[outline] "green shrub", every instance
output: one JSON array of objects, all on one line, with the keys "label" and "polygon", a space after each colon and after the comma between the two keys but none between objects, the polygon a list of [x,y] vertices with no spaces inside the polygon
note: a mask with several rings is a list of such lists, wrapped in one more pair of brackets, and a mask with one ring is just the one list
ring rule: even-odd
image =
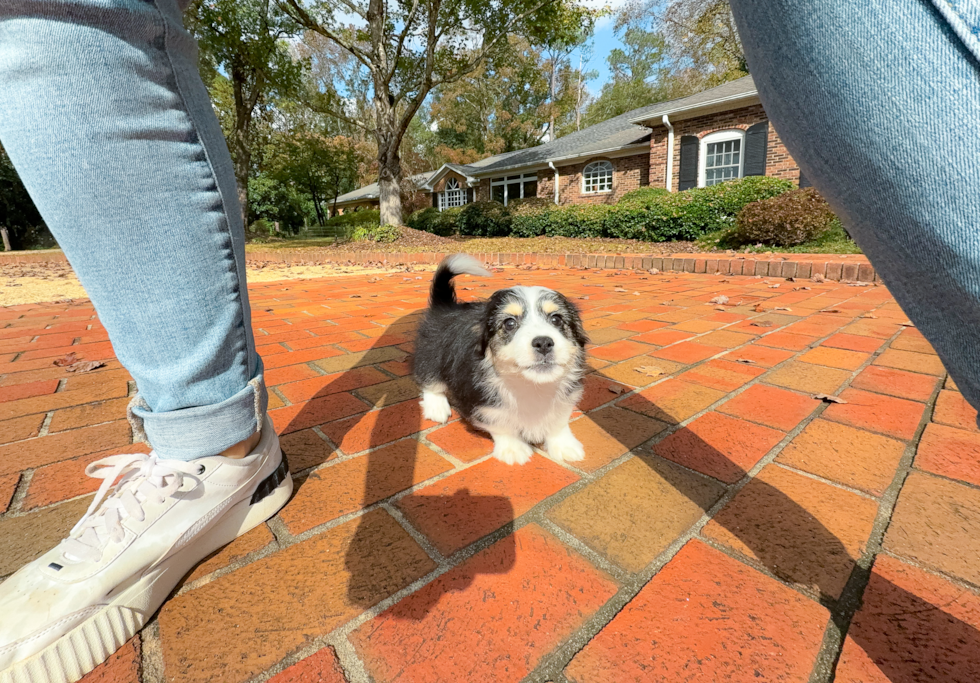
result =
[{"label": "green shrub", "polygon": [[355,241],[370,241],[378,243],[390,243],[395,241],[401,236],[401,232],[397,227],[390,225],[381,226],[361,227],[357,228],[353,231],[352,238]]},{"label": "green shrub", "polygon": [[324,226],[349,226],[354,228],[361,227],[370,227],[380,225],[380,211],[376,209],[365,210],[352,211],[330,218],[324,222]]},{"label": "green shrub", "polygon": [[550,215],[561,210],[552,202],[538,198],[529,198],[522,200],[516,200],[509,203],[508,208],[511,214],[511,235],[517,237],[534,237],[546,234]]},{"label": "green shrub", "polygon": [[610,215],[616,211],[616,207],[608,205],[590,205],[586,204],[561,207],[546,213],[545,235],[578,238],[594,238],[607,236],[607,222]]},{"label": "green shrub", "polygon": [[461,211],[459,208],[447,209],[441,212],[434,208],[428,207],[410,215],[406,222],[409,227],[442,236],[449,236],[458,233],[458,219]]},{"label": "green shrub", "polygon": [[814,188],[808,188],[793,191],[746,205],[737,216],[737,223],[727,237],[727,241],[733,245],[750,244],[765,244],[786,247],[798,245],[816,239],[834,227],[837,218],[826,202]]},{"label": "green shrub", "polygon": [[458,223],[459,233],[463,235],[469,235],[485,237],[496,237],[509,235],[511,230],[511,216],[508,208],[497,202],[487,201],[485,202],[474,202],[463,207],[459,215]]},{"label": "green shrub", "polygon": [[626,193],[617,203],[617,205],[634,204],[645,205],[651,202],[658,201],[665,196],[672,194],[664,188],[644,187]]}]

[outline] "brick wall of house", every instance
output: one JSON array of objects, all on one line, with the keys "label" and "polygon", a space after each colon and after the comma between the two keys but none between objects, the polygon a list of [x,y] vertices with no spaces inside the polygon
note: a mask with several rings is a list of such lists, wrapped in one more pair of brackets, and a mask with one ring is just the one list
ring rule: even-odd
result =
[{"label": "brick wall of house", "polygon": [[[676,192],[679,179],[680,153],[680,137],[693,134],[699,138],[718,131],[736,129],[745,130],[752,125],[768,118],[761,104],[674,122],[675,138],[672,174],[672,189]],[[798,184],[800,172],[799,168],[788,152],[784,144],[770,122],[766,166],[766,175],[786,179]],[[667,130],[663,125],[653,129],[649,158],[650,166],[648,173],[651,187],[665,187],[667,151]]]},{"label": "brick wall of house", "polygon": [[[577,204],[607,204],[616,202],[627,192],[649,185],[649,155],[643,152],[634,155],[609,159],[602,157],[591,158],[581,163],[564,166],[557,166],[559,174],[559,201],[560,205]],[[594,161],[607,160],[613,164],[613,190],[608,192],[587,194],[582,193],[582,172],[585,166]],[[537,196],[554,200],[554,172],[548,169],[538,171]]]}]

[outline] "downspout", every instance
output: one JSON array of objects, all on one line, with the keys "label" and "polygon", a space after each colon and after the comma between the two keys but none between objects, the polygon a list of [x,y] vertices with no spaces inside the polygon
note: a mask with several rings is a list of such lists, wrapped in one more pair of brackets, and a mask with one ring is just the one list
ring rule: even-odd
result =
[{"label": "downspout", "polygon": [[554,171],[554,202],[557,206],[559,203],[559,174],[558,169],[554,166],[553,162],[549,161],[548,164],[549,168]]},{"label": "downspout", "polygon": [[668,130],[667,152],[666,175],[666,182],[665,186],[668,191],[672,191],[673,154],[674,146],[674,128],[670,122],[667,114],[662,116],[662,121]]}]

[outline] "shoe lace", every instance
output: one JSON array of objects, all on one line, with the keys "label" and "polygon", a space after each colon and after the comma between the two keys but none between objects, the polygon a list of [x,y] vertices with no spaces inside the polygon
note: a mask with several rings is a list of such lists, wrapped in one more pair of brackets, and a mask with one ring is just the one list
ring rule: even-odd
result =
[{"label": "shoe lace", "polygon": [[[126,536],[121,521],[130,518],[140,521],[145,520],[144,503],[151,501],[162,504],[182,487],[185,481],[192,481],[191,491],[201,483],[197,476],[203,473],[202,466],[194,463],[159,459],[153,452],[149,454],[137,453],[110,456],[87,465],[85,475],[104,480],[86,513],[76,524],[63,542],[63,554],[67,560],[98,562],[108,541],[119,542]],[[110,495],[110,490],[118,478],[116,486]]]}]

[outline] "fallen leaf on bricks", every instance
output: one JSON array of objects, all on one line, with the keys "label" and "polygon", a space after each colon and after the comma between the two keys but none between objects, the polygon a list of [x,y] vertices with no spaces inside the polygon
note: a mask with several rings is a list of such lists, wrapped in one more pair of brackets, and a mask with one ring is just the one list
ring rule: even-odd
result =
[{"label": "fallen leaf on bricks", "polygon": [[766,312],[766,310],[761,304],[757,304],[754,308],[753,310],[756,312],[761,313]]},{"label": "fallen leaf on bricks", "polygon": [[813,278],[812,278],[814,282],[821,283],[825,281],[825,277],[818,273],[813,275]]},{"label": "fallen leaf on bricks", "polygon": [[660,273],[660,270],[655,268],[653,268],[648,271],[650,275],[655,275]]},{"label": "fallen leaf on bricks", "polygon": [[861,318],[868,319],[876,319],[879,317],[872,313],[867,313],[863,315],[862,314]]},{"label": "fallen leaf on bricks", "polygon": [[760,321],[750,323],[751,326],[754,326],[766,328],[773,326],[773,322],[768,320]]},{"label": "fallen leaf on bricks", "polygon": [[791,312],[791,309],[788,307],[775,307],[771,310],[776,311],[784,311]]},{"label": "fallen leaf on bricks", "polygon": [[820,311],[822,313],[834,314],[843,312],[839,309],[833,308],[829,309],[825,309]]},{"label": "fallen leaf on bricks", "polygon": [[634,371],[653,377],[656,377],[665,374],[663,369],[656,366],[641,366],[634,368]]},{"label": "fallen leaf on bricks", "polygon": [[725,304],[729,302],[729,297],[724,295],[720,295],[708,301],[709,304]]},{"label": "fallen leaf on bricks", "polygon": [[914,323],[910,321],[906,321],[902,323],[900,323],[900,326],[907,327],[915,327]]},{"label": "fallen leaf on bricks", "polygon": [[713,310],[725,312],[723,311],[727,310],[722,306],[719,306]]},{"label": "fallen leaf on bricks", "polygon": [[820,393],[822,394],[815,394],[812,398],[823,401],[829,403],[846,404],[847,401],[837,396],[834,396]]},{"label": "fallen leaf on bricks", "polygon": [[354,294],[350,295],[350,298],[361,298],[361,295],[357,294]]},{"label": "fallen leaf on bricks", "polygon": [[76,353],[72,352],[63,357],[55,360],[53,363],[56,366],[63,367],[71,365],[78,360]]},{"label": "fallen leaf on bricks", "polygon": [[587,300],[590,298],[586,295],[578,297],[581,300]]},{"label": "fallen leaf on bricks", "polygon": [[627,290],[623,288],[619,287],[617,287],[613,290],[616,292],[623,293],[627,292]]},{"label": "fallen leaf on bricks", "polygon": [[785,281],[792,282],[796,282],[796,279],[793,277],[789,277],[785,279],[787,280]]},{"label": "fallen leaf on bricks", "polygon": [[88,372],[101,367],[105,366],[105,363],[101,361],[81,361],[66,367],[66,371],[69,372],[81,373]]},{"label": "fallen leaf on bricks", "polygon": [[756,361],[755,361],[751,359],[742,358],[738,358],[740,359],[735,359],[735,362],[746,364],[755,364]]},{"label": "fallen leaf on bricks", "polygon": [[608,390],[615,394],[619,395],[625,392],[626,388],[620,385],[609,385]]},{"label": "fallen leaf on bricks", "polygon": [[776,283],[778,284],[772,284],[767,287],[771,288],[779,288],[780,286],[780,284]]},{"label": "fallen leaf on bricks", "polygon": [[640,295],[640,292],[636,291],[635,292],[634,290],[633,295],[638,296]]},{"label": "fallen leaf on bricks", "polygon": [[812,288],[805,286],[801,286],[799,287],[795,287],[794,286],[793,291],[808,291]]},{"label": "fallen leaf on bricks", "polygon": [[723,279],[719,281],[721,282],[719,283],[728,283],[731,281],[727,279]]}]

